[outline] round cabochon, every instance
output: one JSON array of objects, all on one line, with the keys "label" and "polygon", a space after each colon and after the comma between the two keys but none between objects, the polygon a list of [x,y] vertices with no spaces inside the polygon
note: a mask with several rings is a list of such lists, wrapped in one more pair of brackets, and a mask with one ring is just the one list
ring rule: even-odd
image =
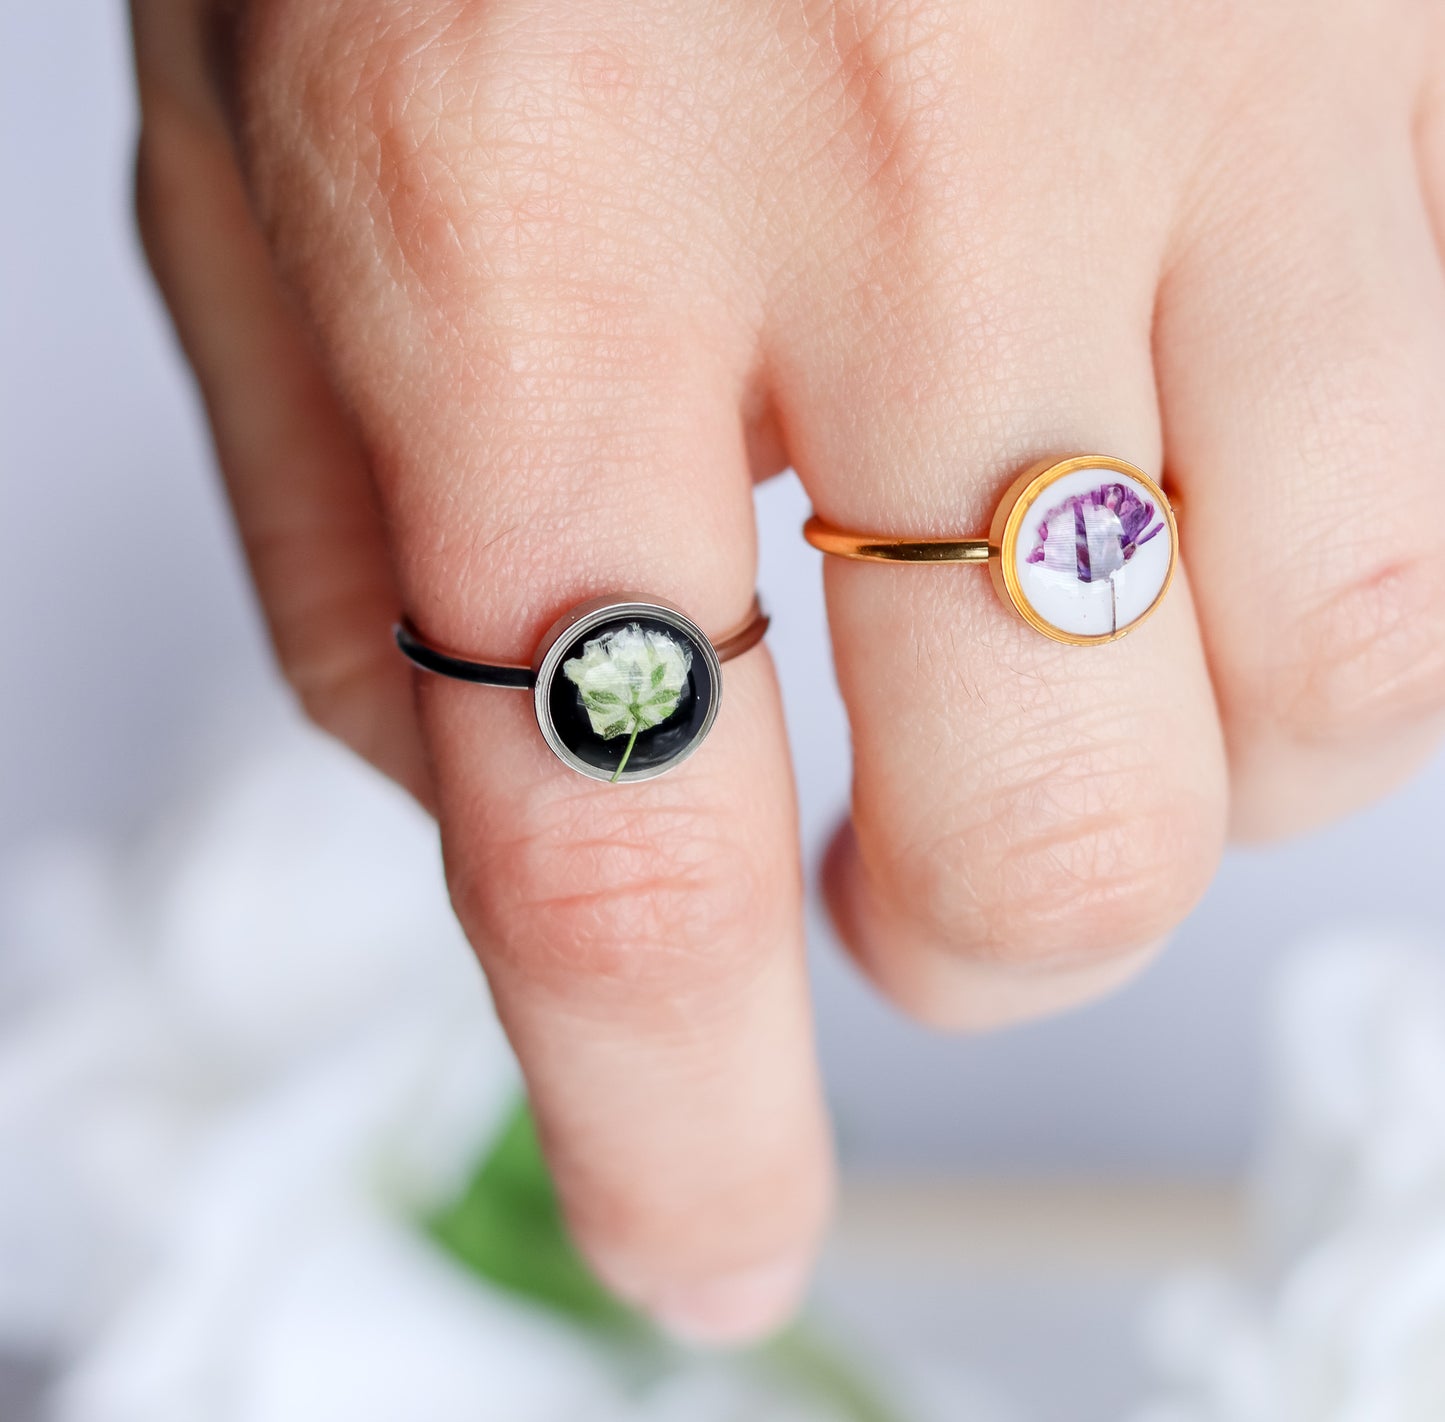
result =
[{"label": "round cabochon", "polygon": [[722,685],[716,653],[705,635],[684,615],[661,604],[615,600],[578,610],[552,638],[538,667],[534,698],[539,724],[551,749],[572,768],[595,779],[614,782],[651,779],[681,762],[701,744],[716,717]]},{"label": "round cabochon", "polygon": [[1119,461],[1092,457],[1066,461],[1043,471],[1027,484],[1009,517],[1001,550],[1006,591],[1022,615],[1041,631],[1060,640],[1080,642],[1113,640],[1143,620],[1164,596],[1174,573],[1177,534],[1173,516],[1162,490],[1141,471]]}]

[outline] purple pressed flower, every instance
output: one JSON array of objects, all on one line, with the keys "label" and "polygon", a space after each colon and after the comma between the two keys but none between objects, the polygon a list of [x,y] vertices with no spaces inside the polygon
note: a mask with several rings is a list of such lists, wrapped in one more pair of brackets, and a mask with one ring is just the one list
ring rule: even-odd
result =
[{"label": "purple pressed flower", "polygon": [[1122,483],[1112,483],[1072,497],[1049,511],[1038,526],[1036,546],[1028,553],[1026,561],[1059,572],[1071,572],[1084,584],[1111,579],[1133,556],[1137,550],[1163,530],[1163,519],[1154,523],[1155,506]]}]

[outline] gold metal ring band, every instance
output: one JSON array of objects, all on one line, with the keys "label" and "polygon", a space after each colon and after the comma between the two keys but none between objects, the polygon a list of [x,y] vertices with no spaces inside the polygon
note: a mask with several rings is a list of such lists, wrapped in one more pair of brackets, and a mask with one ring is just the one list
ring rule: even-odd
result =
[{"label": "gold metal ring band", "polygon": [[953,563],[984,564],[995,551],[987,538],[953,539],[942,538],[916,539],[889,538],[885,535],[852,533],[835,527],[814,514],[804,525],[803,533],[807,542],[826,554],[863,561],[949,564]]}]

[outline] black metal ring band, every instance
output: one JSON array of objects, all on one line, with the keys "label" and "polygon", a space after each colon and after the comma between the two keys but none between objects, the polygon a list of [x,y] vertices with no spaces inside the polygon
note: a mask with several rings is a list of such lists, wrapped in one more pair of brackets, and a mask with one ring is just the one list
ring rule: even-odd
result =
[{"label": "black metal ring band", "polygon": [[531,689],[535,683],[535,673],[528,667],[477,662],[459,658],[437,650],[422,640],[405,620],[395,626],[394,635],[398,648],[417,667],[428,672],[471,683],[517,689]]}]

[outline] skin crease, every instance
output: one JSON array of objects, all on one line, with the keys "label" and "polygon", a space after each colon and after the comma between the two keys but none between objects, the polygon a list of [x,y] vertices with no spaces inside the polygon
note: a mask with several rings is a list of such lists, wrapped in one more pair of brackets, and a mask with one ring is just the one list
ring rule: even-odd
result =
[{"label": "skin crease", "polygon": [[1093,998],[1133,973],[1209,883],[1225,833],[1268,838],[1322,823],[1382,794],[1430,753],[1445,715],[1445,559],[1426,509],[1439,493],[1445,299],[1437,237],[1445,207],[1445,11],[1425,0],[1183,0],[1151,5],[1072,0],[609,4],[490,0],[133,0],[143,121],[137,198],[147,249],[206,398],[220,458],[284,669],[311,715],[411,789],[438,815],[452,893],[523,1067],[574,1234],[607,1282],[680,1334],[722,1343],[768,1331],[795,1307],[829,1208],[831,1156],[810,1041],[794,804],[775,683],[765,650],[728,665],[726,702],[708,745],[672,776],[621,788],[580,781],[550,758],[522,698],[407,675],[386,640],[398,608],[440,644],[522,661],[558,613],[589,596],[637,587],[682,606],[714,635],[739,623],[754,587],[751,483],[791,463],[828,520],[884,533],[959,534],[986,528],[999,491],[1034,458],[1095,449],[1161,473],[1181,497],[1184,570],[1160,613],[1122,642],[1084,650],[1049,643],[1003,611],[977,571],[826,564],[834,657],[855,740],[853,817],[828,856],[824,885],[844,942],[886,994],[930,1024],[985,1028]]}]

